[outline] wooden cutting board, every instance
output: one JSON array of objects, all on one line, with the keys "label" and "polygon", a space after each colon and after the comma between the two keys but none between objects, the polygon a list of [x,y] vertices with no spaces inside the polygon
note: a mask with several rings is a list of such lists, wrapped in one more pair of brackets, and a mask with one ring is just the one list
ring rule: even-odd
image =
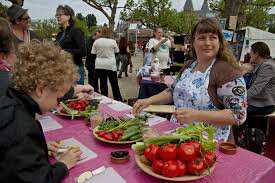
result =
[{"label": "wooden cutting board", "polygon": [[146,112],[159,113],[174,113],[175,111],[175,106],[173,105],[150,105],[142,111]]}]

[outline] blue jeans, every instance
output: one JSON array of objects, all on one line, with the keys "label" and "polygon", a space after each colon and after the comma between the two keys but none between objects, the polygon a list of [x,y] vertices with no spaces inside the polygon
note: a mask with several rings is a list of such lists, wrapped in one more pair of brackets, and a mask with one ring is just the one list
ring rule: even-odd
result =
[{"label": "blue jeans", "polygon": [[84,85],[85,73],[84,66],[79,66],[78,73],[79,71],[80,78],[78,82],[76,83],[83,85]]}]

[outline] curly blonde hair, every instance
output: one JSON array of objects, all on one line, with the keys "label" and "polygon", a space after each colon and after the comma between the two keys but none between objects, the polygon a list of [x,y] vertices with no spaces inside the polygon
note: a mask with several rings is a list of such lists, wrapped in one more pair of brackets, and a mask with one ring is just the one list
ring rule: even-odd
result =
[{"label": "curly blonde hair", "polygon": [[37,87],[46,88],[56,91],[60,90],[65,84],[72,84],[78,80],[79,76],[77,72],[77,69],[72,60],[72,56],[68,53],[64,51],[59,47],[50,42],[46,42],[40,43],[36,41],[31,42],[26,44],[22,44],[19,48],[18,53],[18,58],[14,64],[14,70],[12,78],[16,88],[28,94],[36,90]]}]

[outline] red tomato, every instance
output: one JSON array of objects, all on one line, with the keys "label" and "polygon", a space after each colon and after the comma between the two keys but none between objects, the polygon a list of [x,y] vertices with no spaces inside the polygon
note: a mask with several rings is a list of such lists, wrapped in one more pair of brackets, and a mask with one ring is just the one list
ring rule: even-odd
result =
[{"label": "red tomato", "polygon": [[195,150],[196,156],[199,156],[201,153],[201,144],[199,142],[195,141],[192,141],[188,142],[188,143],[194,146]]},{"label": "red tomato", "polygon": [[216,161],[216,157],[217,158],[215,153],[213,152],[207,152],[204,156],[204,160],[207,167],[211,167]]},{"label": "red tomato", "polygon": [[162,172],[162,171],[164,164],[163,160],[155,160],[154,162],[153,160],[152,168],[155,173],[161,174]]},{"label": "red tomato", "polygon": [[186,167],[185,163],[183,163],[179,160],[177,160],[177,172],[178,172],[177,176],[184,176],[185,175],[187,171],[187,167]]},{"label": "red tomato", "polygon": [[118,141],[119,137],[119,136],[116,132],[112,131],[114,132],[111,132],[112,137],[114,141]]},{"label": "red tomato", "polygon": [[112,141],[113,139],[111,133],[105,133],[103,136],[104,139]]},{"label": "red tomato", "polygon": [[169,178],[176,177],[178,174],[178,166],[176,161],[172,160],[165,162],[162,170],[162,174],[167,177],[171,177]]},{"label": "red tomato", "polygon": [[148,146],[144,151],[144,156],[148,159],[153,162],[154,160],[158,159],[158,156],[160,155],[158,155],[160,147],[158,145],[152,144]]},{"label": "red tomato", "polygon": [[177,155],[177,148],[176,144],[167,144],[163,146],[162,146],[159,152],[160,158],[165,161],[174,160],[176,159]]},{"label": "red tomato", "polygon": [[83,107],[78,110],[80,111],[85,111],[85,107],[84,109]]},{"label": "red tomato", "polygon": [[103,137],[104,133],[105,134],[107,133],[104,131],[98,131],[97,133],[99,137]]},{"label": "red tomato", "polygon": [[188,162],[187,168],[189,173],[195,175],[199,175],[203,173],[201,172],[203,172],[205,168],[205,164],[203,159],[198,158],[198,159],[193,160]]},{"label": "red tomato", "polygon": [[122,136],[124,134],[124,130],[122,129],[117,130],[115,131],[118,135]]},{"label": "red tomato", "polygon": [[178,156],[179,158],[182,162],[187,161],[194,160],[196,158],[196,154],[195,149],[193,145],[188,143],[184,143],[180,144],[180,145],[178,149]]},{"label": "red tomato", "polygon": [[78,110],[83,107],[79,104],[77,104],[73,107]]},{"label": "red tomato", "polygon": [[73,102],[69,102],[68,105],[68,107],[73,108],[74,108],[74,103]]}]

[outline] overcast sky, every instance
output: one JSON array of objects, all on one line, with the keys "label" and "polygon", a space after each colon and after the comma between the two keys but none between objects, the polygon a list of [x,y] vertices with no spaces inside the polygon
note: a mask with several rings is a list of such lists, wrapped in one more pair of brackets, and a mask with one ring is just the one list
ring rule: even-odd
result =
[{"label": "overcast sky", "polygon": [[[24,8],[28,9],[30,15],[32,19],[42,19],[53,18],[55,14],[56,7],[60,4],[66,4],[72,7],[75,11],[75,13],[81,13],[86,16],[88,14],[94,14],[97,18],[98,24],[108,23],[107,22],[107,20],[104,15],[100,12],[92,8],[81,0],[24,0]],[[183,9],[184,4],[186,0],[170,0],[172,1],[172,5],[175,9],[179,10]],[[193,0],[193,5],[195,10],[200,9],[202,5],[203,1],[204,0]],[[119,5],[123,6],[126,0],[119,0]],[[7,4],[5,0],[0,0],[3,4]],[[117,20],[118,18],[119,12],[117,15]]]}]

